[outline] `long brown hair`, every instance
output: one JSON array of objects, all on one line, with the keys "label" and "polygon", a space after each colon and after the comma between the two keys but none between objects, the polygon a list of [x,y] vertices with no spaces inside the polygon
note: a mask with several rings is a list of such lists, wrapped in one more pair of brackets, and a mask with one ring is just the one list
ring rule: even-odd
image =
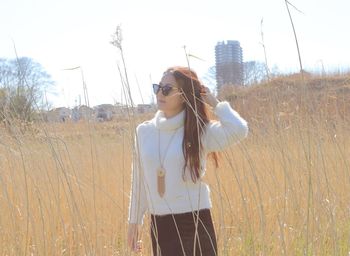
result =
[{"label": "long brown hair", "polygon": [[[188,165],[191,173],[192,182],[195,182],[200,178],[200,172],[202,167],[200,163],[202,144],[201,137],[206,125],[210,121],[207,108],[200,93],[205,93],[205,88],[200,82],[196,73],[188,68],[176,66],[168,69],[165,73],[170,72],[174,77],[179,87],[181,88],[185,102],[184,103],[185,115],[184,130],[184,134],[182,146],[185,160],[185,164],[183,170],[183,179],[185,176],[185,171]],[[210,154],[217,168],[218,165],[218,160],[217,153],[213,152]]]}]

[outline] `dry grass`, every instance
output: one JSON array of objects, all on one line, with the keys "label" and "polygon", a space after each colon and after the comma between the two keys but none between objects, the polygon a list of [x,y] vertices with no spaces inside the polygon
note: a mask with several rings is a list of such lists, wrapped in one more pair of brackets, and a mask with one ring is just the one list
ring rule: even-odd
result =
[{"label": "dry grass", "polygon": [[[225,92],[234,107],[250,124],[250,135],[244,142],[223,152],[220,168],[216,170],[209,165],[206,178],[212,189],[213,213],[218,239],[220,255],[303,255],[307,250],[310,255],[347,255],[350,250],[350,160],[350,78],[345,76],[308,77],[304,84],[298,76],[278,78],[265,85]],[[82,123],[39,126],[22,134],[16,132],[11,135],[2,128],[0,135],[0,255],[130,255],[125,244],[130,181],[130,144],[132,135],[128,120],[121,122],[92,124]],[[147,221],[143,230],[144,255],[151,255]]]}]

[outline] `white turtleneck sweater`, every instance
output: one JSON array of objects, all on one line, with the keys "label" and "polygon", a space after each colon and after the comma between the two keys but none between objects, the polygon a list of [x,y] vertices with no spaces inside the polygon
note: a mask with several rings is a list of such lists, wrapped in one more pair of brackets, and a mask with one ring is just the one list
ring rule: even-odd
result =
[{"label": "white turtleneck sweater", "polygon": [[[131,195],[129,209],[129,223],[135,223],[142,224],[144,215],[147,210],[152,214],[159,215],[183,213],[206,208],[211,208],[210,191],[208,185],[199,179],[195,184],[192,180],[189,169],[186,169],[185,176],[183,180],[183,167],[185,163],[182,147],[184,132],[184,124],[185,112],[183,111],[173,117],[167,119],[162,111],[158,111],[155,115],[153,119],[142,123],[136,128],[136,145],[133,155]],[[215,151],[221,151],[226,147],[235,143],[247,136],[248,130],[247,122],[241,118],[239,114],[231,108],[229,102],[221,102],[214,108],[214,112],[220,121],[210,121],[206,126],[202,138],[203,152],[202,150],[201,164],[202,168],[201,177],[205,174],[206,157],[208,153]],[[163,197],[160,196],[157,189],[157,170],[160,166],[159,149],[162,162],[164,158],[163,166],[166,171],[165,178],[165,193]]]}]

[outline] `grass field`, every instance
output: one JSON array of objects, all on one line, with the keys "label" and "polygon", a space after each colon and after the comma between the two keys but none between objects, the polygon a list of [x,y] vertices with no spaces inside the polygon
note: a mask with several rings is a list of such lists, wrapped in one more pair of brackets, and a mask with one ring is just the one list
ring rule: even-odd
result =
[{"label": "grass field", "polygon": [[[206,179],[212,189],[213,213],[220,255],[350,255],[350,75],[336,75],[320,77],[306,75],[304,80],[299,76],[279,77],[268,83],[248,88],[235,89],[227,88],[222,93],[231,104],[249,123],[250,133],[246,140],[220,154],[220,166],[216,170],[209,161]],[[14,124],[11,130],[0,127],[0,255],[131,255],[126,246],[127,220],[130,183],[131,147],[133,123],[137,123],[150,117],[141,116],[134,120],[116,120],[104,123],[35,124],[22,133]],[[144,247],[143,255],[150,255],[150,239],[147,219],[142,232]]]}]

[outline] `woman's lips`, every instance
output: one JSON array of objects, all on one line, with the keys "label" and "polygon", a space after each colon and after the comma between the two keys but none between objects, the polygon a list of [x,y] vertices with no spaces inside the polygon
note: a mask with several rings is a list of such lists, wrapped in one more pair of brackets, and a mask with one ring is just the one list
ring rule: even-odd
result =
[{"label": "woman's lips", "polygon": [[165,103],[165,101],[163,100],[158,99],[157,102],[160,103]]}]

